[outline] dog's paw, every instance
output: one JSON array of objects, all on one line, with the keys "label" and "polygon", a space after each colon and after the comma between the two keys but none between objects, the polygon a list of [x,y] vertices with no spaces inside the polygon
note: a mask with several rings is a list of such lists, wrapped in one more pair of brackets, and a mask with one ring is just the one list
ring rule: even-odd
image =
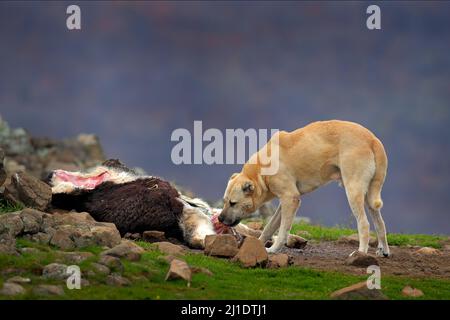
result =
[{"label": "dog's paw", "polygon": [[272,245],[271,247],[267,248],[266,249],[267,253],[269,254],[273,254],[278,252],[279,250],[280,249],[276,248]]},{"label": "dog's paw", "polygon": [[384,248],[378,248],[378,250],[376,252],[376,256],[383,257],[389,257],[391,256],[388,250],[386,253],[383,249]]}]

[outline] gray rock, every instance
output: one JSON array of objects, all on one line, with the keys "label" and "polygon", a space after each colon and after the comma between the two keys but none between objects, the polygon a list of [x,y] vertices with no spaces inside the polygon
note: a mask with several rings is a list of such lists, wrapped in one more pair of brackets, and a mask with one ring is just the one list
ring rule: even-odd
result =
[{"label": "gray rock", "polygon": [[124,268],[123,264],[122,263],[119,258],[107,255],[102,255],[104,256],[101,256],[98,262],[98,263],[106,266],[115,271],[122,272],[123,272]]},{"label": "gray rock", "polygon": [[187,281],[189,287],[191,280],[192,276],[192,272],[189,266],[185,261],[177,259],[175,259],[171,261],[169,270],[166,276],[166,281],[168,280],[179,279],[183,279]]},{"label": "gray rock", "polygon": [[0,295],[11,296],[15,296],[23,294],[26,292],[24,288],[20,285],[16,283],[9,282],[5,282],[7,283],[4,283],[2,289],[0,289]]},{"label": "gray rock", "polygon": [[110,269],[105,265],[98,263],[92,263],[91,265],[95,273],[107,275],[108,274],[110,274]]},{"label": "gray rock", "polygon": [[6,235],[11,237],[15,237],[23,232],[24,226],[23,222],[20,216],[20,212],[12,212],[8,213],[2,214],[0,216],[0,235]]},{"label": "gray rock", "polygon": [[22,284],[27,284],[31,283],[31,280],[32,279],[19,276],[15,276],[11,278],[10,278],[5,282],[9,283]]},{"label": "gray rock", "polygon": [[171,255],[183,255],[185,254],[185,250],[182,246],[173,244],[169,242],[156,242],[155,244],[159,250],[160,251],[166,254]]},{"label": "gray rock", "polygon": [[166,236],[165,238],[165,233],[161,231],[157,231],[151,230],[153,231],[144,231],[142,236],[144,241],[151,242],[160,242],[167,241]]},{"label": "gray rock", "polygon": [[64,295],[64,290],[62,286],[60,285],[37,285],[32,289],[33,294],[40,296],[60,296]]},{"label": "gray rock", "polygon": [[66,279],[70,276],[67,272],[67,265],[58,263],[51,263],[43,268],[43,270],[42,274],[44,278],[56,280],[62,280]]},{"label": "gray rock", "polygon": [[23,232],[26,233],[30,233],[34,234],[39,232],[40,230],[43,219],[43,215],[46,213],[33,209],[29,208],[26,208],[20,212],[20,218],[22,219],[23,225]]},{"label": "gray rock", "polygon": [[110,249],[103,252],[102,254],[120,258],[124,258],[131,261],[136,261],[140,260],[141,256],[145,251],[143,248],[131,241],[127,240],[122,240],[122,242],[118,245]]},{"label": "gray rock", "polygon": [[252,237],[246,237],[243,242],[237,254],[232,260],[237,261],[244,267],[252,267],[260,265],[263,266],[267,263],[268,259],[268,255],[264,245],[259,239]]},{"label": "gray rock", "polygon": [[106,279],[106,283],[111,286],[117,286],[121,287],[124,286],[128,286],[132,283],[126,278],[125,278],[118,274],[110,274],[112,275],[108,275]]},{"label": "gray rock", "polygon": [[16,173],[11,176],[11,183],[6,186],[4,193],[5,198],[13,203],[22,204],[26,206],[40,210],[45,210],[48,206],[52,197],[51,187],[38,179],[24,172]]}]

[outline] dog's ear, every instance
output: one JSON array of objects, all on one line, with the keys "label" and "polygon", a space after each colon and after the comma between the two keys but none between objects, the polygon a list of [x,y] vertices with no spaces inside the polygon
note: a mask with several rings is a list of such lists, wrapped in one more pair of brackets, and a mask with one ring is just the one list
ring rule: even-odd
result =
[{"label": "dog's ear", "polygon": [[238,173],[233,173],[230,178],[230,180],[234,179],[235,178],[240,174]]},{"label": "dog's ear", "polygon": [[255,188],[254,184],[252,182],[248,181],[243,184],[242,189],[244,193],[245,194],[250,195],[248,194],[252,194]]}]

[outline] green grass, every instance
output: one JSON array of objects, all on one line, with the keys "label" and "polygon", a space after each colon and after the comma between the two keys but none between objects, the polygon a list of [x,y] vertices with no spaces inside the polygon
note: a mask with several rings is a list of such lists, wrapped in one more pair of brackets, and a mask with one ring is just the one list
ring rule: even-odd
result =
[{"label": "green grass", "polygon": [[[162,254],[150,245],[145,243],[144,247],[148,250],[138,262],[122,261],[125,267],[123,275],[132,281],[132,285],[128,287],[112,287],[105,284],[106,276],[97,274],[88,278],[90,285],[79,290],[71,290],[65,289],[66,294],[62,297],[49,297],[53,299],[329,299],[330,293],[343,287],[366,280],[366,275],[359,276],[330,272],[324,272],[298,267],[291,267],[280,269],[245,269],[236,264],[223,259],[208,257],[201,254],[188,254],[184,258],[191,266],[204,267],[209,269],[215,275],[197,274],[193,275],[191,286],[187,287],[186,282],[181,280],[169,281],[164,280],[169,264],[161,258]],[[41,278],[42,267],[49,263],[57,261],[59,256],[54,248],[20,239],[17,247],[33,247],[39,249],[39,253],[24,253],[20,256],[6,255],[0,255],[0,271],[11,267],[21,270],[20,275],[32,278],[32,285],[23,286],[28,289],[33,285],[41,283],[50,284],[64,284],[64,281],[49,281]],[[392,299],[406,299],[401,294],[401,290],[406,284],[421,289],[425,294],[424,299],[450,299],[450,280],[418,279],[391,276],[382,278],[382,292]],[[79,265],[84,275],[92,268],[91,263],[97,261],[102,248],[92,247],[86,250],[94,253],[94,257],[88,259]],[[35,296],[29,290],[26,294],[15,299],[34,299],[45,298]],[[0,276],[0,286],[5,280],[5,276]],[[0,296],[0,299],[9,298]],[[59,262],[65,262],[60,258]]]},{"label": "green grass", "polygon": [[21,210],[24,208],[22,205],[18,204],[12,204],[7,201],[4,199],[0,199],[0,214],[9,212],[13,212]]},{"label": "green grass", "polygon": [[[302,223],[293,225],[291,233],[296,234],[300,231],[307,231],[310,236],[306,236],[307,240],[328,241],[333,241],[337,240],[341,237],[351,235],[357,233],[357,230],[339,226],[331,227],[324,227],[324,226]],[[448,240],[448,236],[438,235],[412,234],[397,234],[393,233],[387,235],[389,245],[404,246],[408,245],[415,246],[424,246],[438,248],[442,248],[442,242]]]}]

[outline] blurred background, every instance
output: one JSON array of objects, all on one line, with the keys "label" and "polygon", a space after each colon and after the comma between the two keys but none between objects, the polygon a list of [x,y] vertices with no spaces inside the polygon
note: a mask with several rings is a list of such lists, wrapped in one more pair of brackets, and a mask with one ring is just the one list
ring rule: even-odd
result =
[{"label": "blurred background", "polygon": [[[144,2],[81,2],[82,31],[69,31],[66,27],[66,7],[74,2],[1,1],[0,6],[0,115],[13,127],[24,127],[31,135],[58,139],[67,138],[83,132],[96,134],[100,139],[106,156],[120,159],[130,166],[139,166],[151,174],[160,176],[191,189],[199,196],[211,200],[221,199],[229,176],[240,169],[241,165],[174,165],[171,161],[171,150],[176,143],[170,141],[171,132],[178,127],[193,130],[193,120],[203,120],[203,128],[244,128],[292,130],[317,120],[336,119],[356,121],[369,128],[384,142],[389,158],[389,171],[383,192],[385,221],[390,232],[450,233],[450,144],[450,2],[370,2],[380,5],[382,14],[382,30],[372,32],[366,28],[366,9],[369,3],[359,2]],[[332,184],[304,197],[299,214],[324,225],[355,225],[343,189]]]}]

